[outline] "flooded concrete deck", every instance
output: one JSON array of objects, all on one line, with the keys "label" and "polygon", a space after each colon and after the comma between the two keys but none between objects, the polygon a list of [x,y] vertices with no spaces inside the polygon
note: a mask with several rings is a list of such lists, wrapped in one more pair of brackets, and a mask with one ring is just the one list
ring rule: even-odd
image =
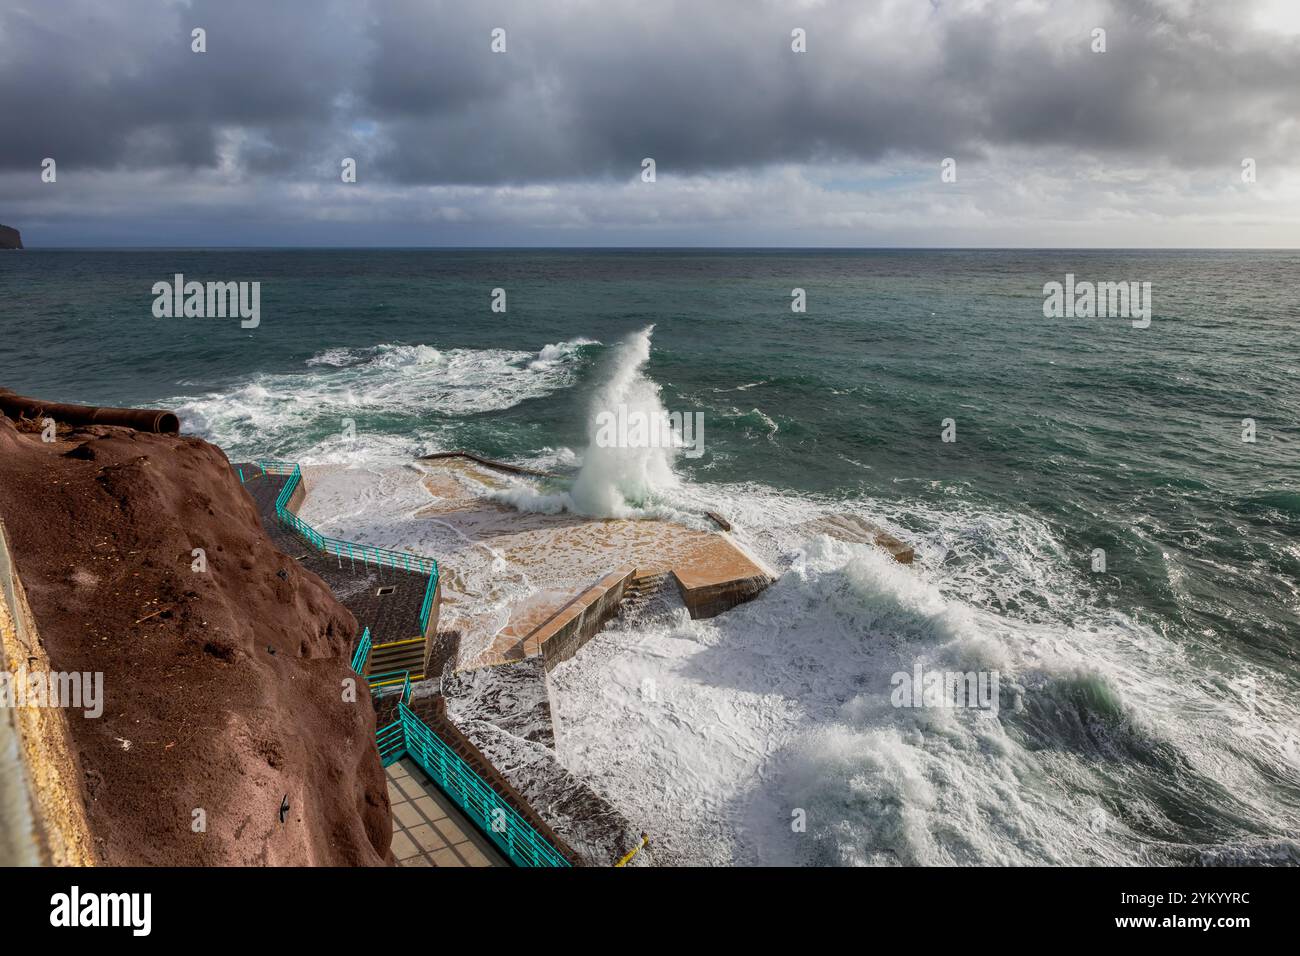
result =
[{"label": "flooded concrete deck", "polygon": [[[604,519],[517,509],[509,502],[540,491],[537,478],[501,472],[482,462],[466,458],[441,458],[421,463],[424,488],[434,499],[414,516],[435,522],[449,533],[438,557],[450,575],[444,586],[443,614],[457,621],[462,643],[461,668],[488,666],[546,653],[546,643],[554,637],[567,637],[574,617],[610,599],[610,591],[623,579],[671,576],[692,616],[711,616],[759,593],[772,579],[770,572],[709,521],[700,529],[656,518]],[[494,572],[485,583],[457,575],[457,568],[483,560],[468,553],[483,548],[490,553]]]}]

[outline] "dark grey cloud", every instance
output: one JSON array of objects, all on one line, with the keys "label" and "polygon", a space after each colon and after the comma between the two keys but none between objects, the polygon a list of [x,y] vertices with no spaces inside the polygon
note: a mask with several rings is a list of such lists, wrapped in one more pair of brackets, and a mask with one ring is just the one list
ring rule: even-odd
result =
[{"label": "dark grey cloud", "polygon": [[[0,8],[0,219],[22,223],[35,242],[311,242],[322,222],[350,223],[343,235],[378,242],[727,242],[938,243],[1103,243],[1107,235],[1154,243],[1295,244],[1300,198],[1300,0],[1079,0],[1067,4],[1018,0],[700,0],[524,2],[429,0],[8,0]],[[1243,194],[1236,172],[1247,155],[1265,170],[1259,188]],[[938,161],[958,158],[962,185],[936,193]],[[633,189],[643,156],[656,158],[660,180],[655,192]],[[60,163],[57,190],[39,183],[39,163],[47,155]],[[360,183],[340,189],[341,158],[357,158]],[[207,29],[208,53],[190,52],[192,28]],[[508,53],[490,52],[490,31],[506,29]],[[791,52],[790,31],[807,30],[808,53]],[[1091,52],[1091,31],[1106,29],[1107,53]]]},{"label": "dark grey cloud", "polygon": [[[67,163],[98,168],[215,167],[222,159],[223,133],[242,132],[230,145],[236,166],[253,174],[306,171],[358,153],[367,177],[406,183],[534,182],[632,174],[644,155],[683,172],[749,167],[773,162],[868,161],[891,155],[980,157],[989,147],[1048,146],[1162,159],[1183,167],[1221,163],[1235,155],[1280,156],[1300,146],[1293,117],[1300,114],[1300,41],[1253,27],[1248,3],[1133,0],[1065,5],[1036,14],[1010,3],[831,2],[817,5],[710,2],[575,4],[423,2],[324,3],[314,0],[89,3],[84,0],[15,0],[0,11],[0,168],[30,168],[47,154]],[[791,54],[788,35],[795,25],[808,30],[809,53]],[[1108,53],[1094,55],[1088,46],[1093,25],[1107,29]],[[190,53],[189,29],[207,28],[209,53]],[[489,30],[507,29],[508,54],[489,52]]]},{"label": "dark grey cloud", "polygon": [[[504,181],[623,174],[648,154],[684,170],[723,169],[772,162],[874,160],[886,155],[979,156],[990,146],[1051,145],[1164,159],[1182,166],[1222,162],[1226,151],[1282,152],[1297,145],[1295,129],[1279,139],[1277,126],[1300,109],[1300,43],[1248,27],[1247,4],[1136,2],[1094,3],[1095,15],[1070,15],[1066,3],[1046,15],[1015,12],[1016,4],[831,3],[807,7],[743,2],[602,6],[566,6],[562,15],[541,5],[500,12],[485,4],[457,14],[457,4],[398,3],[374,24],[375,63],[401,65],[366,69],[365,102],[389,121],[381,171],[403,181]],[[512,45],[508,56],[486,56],[488,29],[495,24],[509,27]],[[809,53],[792,55],[789,34],[794,25],[808,30]],[[1107,29],[1107,53],[1091,52],[1091,29]],[[453,41],[428,56],[430,35]]]},{"label": "dark grey cloud", "polygon": [[[345,32],[337,29],[346,5],[335,3],[196,2],[189,6],[151,0],[112,2],[81,0],[20,0],[0,6],[0,111],[6,134],[0,137],[0,168],[30,168],[48,155],[72,168],[139,168],[216,166],[222,130],[250,128],[274,148],[294,151],[317,138],[323,142],[333,138],[342,119],[336,105],[363,53]],[[190,51],[192,27],[207,29],[209,52],[201,55]]]}]

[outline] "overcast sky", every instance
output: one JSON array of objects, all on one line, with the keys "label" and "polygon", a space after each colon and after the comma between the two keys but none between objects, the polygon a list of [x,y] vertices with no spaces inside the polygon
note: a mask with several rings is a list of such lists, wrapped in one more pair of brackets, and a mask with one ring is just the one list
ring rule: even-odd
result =
[{"label": "overcast sky", "polygon": [[[1300,0],[794,0],[599,0],[454,0],[1,0],[0,5],[0,221],[20,228],[28,245],[391,245],[1300,246]],[[356,159],[357,183],[341,182],[341,162]],[[206,53],[190,50],[195,27],[206,29]],[[44,158],[57,162],[57,182],[41,182]],[[505,29],[506,53],[491,51],[493,28]],[[656,160],[656,182],[641,181],[645,157]],[[806,53],[791,50],[794,29],[806,30]],[[956,182],[943,182],[941,163],[956,160]],[[1242,161],[1255,160],[1256,181],[1243,183]],[[1105,29],[1105,52],[1093,52],[1097,28]]]}]

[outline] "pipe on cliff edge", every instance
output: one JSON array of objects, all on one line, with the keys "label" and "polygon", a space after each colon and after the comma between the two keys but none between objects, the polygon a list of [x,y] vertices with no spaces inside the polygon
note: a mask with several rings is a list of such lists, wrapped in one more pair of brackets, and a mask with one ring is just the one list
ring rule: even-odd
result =
[{"label": "pipe on cliff edge", "polygon": [[179,432],[180,423],[175,413],[164,410],[121,408],[55,403],[18,395],[6,389],[0,389],[0,411],[11,417],[36,418],[47,417],[72,425],[111,425],[132,428],[139,431],[174,434]]}]

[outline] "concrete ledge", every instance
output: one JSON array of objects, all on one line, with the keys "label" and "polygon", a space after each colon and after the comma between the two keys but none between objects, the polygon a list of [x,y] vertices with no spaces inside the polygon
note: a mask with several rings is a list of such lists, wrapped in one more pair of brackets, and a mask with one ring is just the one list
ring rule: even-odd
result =
[{"label": "concrete ledge", "polygon": [[437,641],[438,624],[440,615],[441,595],[442,568],[439,564],[439,576],[435,586],[431,609],[427,624],[422,634],[424,641],[423,673],[427,676],[432,674],[431,667],[431,660]]},{"label": "concrete ledge", "polygon": [[636,568],[624,568],[607,575],[572,600],[524,639],[524,657],[541,654],[548,670],[560,662],[570,657],[599,631],[603,624],[616,614],[626,587],[636,572]]},{"label": "concrete ledge", "polygon": [[528,801],[462,731],[452,722],[447,713],[446,700],[441,695],[430,698],[416,699],[410,706],[442,739],[454,751],[506,802],[517,812],[566,859],[574,866],[582,866],[586,862],[564,840],[560,838]]},{"label": "concrete ledge", "polygon": [[729,532],[733,529],[731,523],[721,515],[714,511],[706,511],[705,515],[717,525],[723,532]]},{"label": "concrete ledge", "polygon": [[868,544],[884,549],[899,563],[912,564],[914,559],[914,549],[881,527],[866,519],[854,515],[840,514],[814,520],[803,524],[802,528],[813,533],[822,533],[842,541]]},{"label": "concrete ledge", "polygon": [[305,475],[300,475],[299,480],[293,492],[286,503],[286,510],[296,516],[306,496],[306,492],[307,484]]},{"label": "concrete ledge", "polygon": [[873,544],[889,552],[894,559],[900,563],[910,565],[913,561],[915,556],[913,548],[883,529],[873,526],[874,531]]},{"label": "concrete ledge", "polygon": [[[447,716],[499,770],[525,801],[542,812],[548,825],[586,865],[601,867],[612,865],[634,844],[642,828],[634,826],[607,800],[581,778],[566,770],[555,755],[555,735],[561,731],[552,712],[545,661],[539,656],[498,666],[458,672],[443,682]],[[428,706],[425,700],[417,697],[413,706]]]},{"label": "concrete ledge", "polygon": [[419,460],[436,460],[454,458],[462,458],[492,468],[514,474],[519,474],[537,477],[554,478],[559,476],[550,473],[488,459],[463,450],[433,453],[421,456]]},{"label": "concrete ledge", "polygon": [[698,573],[690,570],[673,570],[672,575],[692,619],[702,619],[715,616],[755,597],[771,584],[772,579],[765,574],[720,581],[709,580]]}]

